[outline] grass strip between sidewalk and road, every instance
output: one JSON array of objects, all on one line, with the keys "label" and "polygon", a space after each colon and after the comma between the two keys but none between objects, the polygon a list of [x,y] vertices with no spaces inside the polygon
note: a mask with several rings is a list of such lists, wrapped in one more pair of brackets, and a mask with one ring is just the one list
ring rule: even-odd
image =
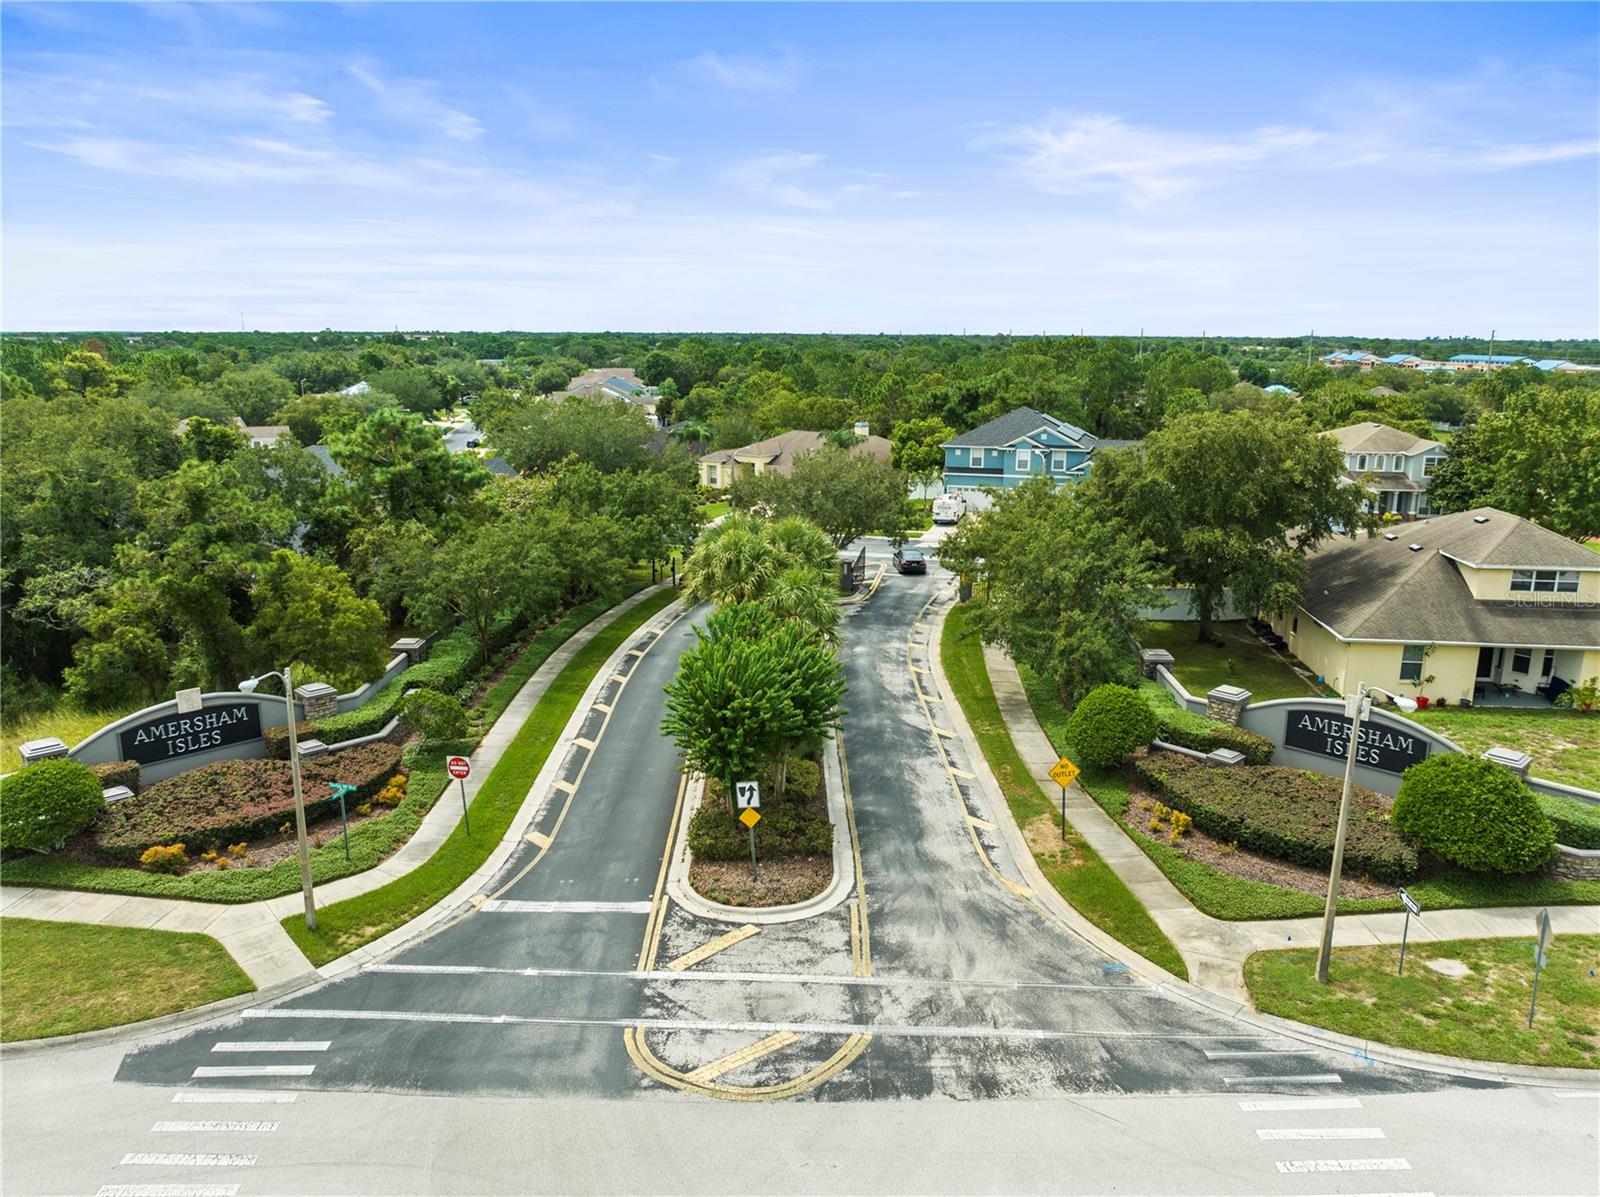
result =
[{"label": "grass strip between sidewalk and road", "polygon": [[679,597],[670,589],[652,595],[614,621],[584,646],[553,680],[475,796],[470,807],[473,834],[469,837],[460,823],[427,861],[411,872],[375,890],[318,910],[318,931],[307,930],[302,914],[285,918],[282,925],[311,962],[320,966],[380,937],[425,912],[467,879],[501,840],[596,671],[641,625]]},{"label": "grass strip between sidewalk and road", "polygon": [[[1258,951],[1245,961],[1244,974],[1252,1001],[1260,1011],[1377,1042],[1475,1060],[1600,1069],[1600,935],[1562,935],[1553,939],[1541,978],[1533,1028],[1527,1027],[1533,977],[1533,935],[1528,937],[1412,942],[1407,950],[1405,975],[1397,975],[1399,945],[1335,949],[1327,986],[1315,982],[1315,949]],[[1426,966],[1432,959],[1459,962],[1471,970],[1466,976],[1450,977]]]},{"label": "grass strip between sidewalk and road", "polygon": [[0,1041],[9,1042],[67,1035],[132,1023],[254,991],[253,983],[218,940],[203,934],[14,918],[0,919]]},{"label": "grass strip between sidewalk and road", "polygon": [[996,702],[978,638],[968,632],[968,609],[959,605],[947,615],[939,648],[944,671],[1014,818],[1026,838],[1041,871],[1067,902],[1096,926],[1152,962],[1185,980],[1189,977],[1181,955],[1127,886],[1069,824],[1064,843],[1059,832],[1059,811],[1033,779],[1017,751]]}]

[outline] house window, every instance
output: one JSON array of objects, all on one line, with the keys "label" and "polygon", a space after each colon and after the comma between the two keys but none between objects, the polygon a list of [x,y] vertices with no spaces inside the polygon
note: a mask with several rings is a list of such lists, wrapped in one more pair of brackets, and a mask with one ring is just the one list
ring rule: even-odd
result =
[{"label": "house window", "polygon": [[1423,467],[1423,477],[1431,477],[1444,459],[1442,456],[1435,455],[1424,458]]},{"label": "house window", "polygon": [[1015,453],[1015,465],[1018,472],[1030,471],[1031,467],[1030,454],[1028,449],[1024,448],[1018,448]]},{"label": "house window", "polygon": [[1052,457],[1052,470],[1057,473],[1064,473],[1067,468],[1067,454],[1063,451],[1058,450],[1053,452]]},{"label": "house window", "polygon": [[1512,674],[1527,674],[1531,668],[1531,649],[1525,648],[1518,648],[1513,651]]},{"label": "house window", "polygon": [[1388,458],[1384,455],[1378,455],[1375,459],[1375,470],[1379,472],[1386,471]]},{"label": "house window", "polygon": [[1292,617],[1291,626],[1291,634],[1298,634],[1298,615]]},{"label": "house window", "polygon": [[1363,454],[1357,456],[1356,463],[1356,469],[1365,471],[1368,467],[1369,457]]},{"label": "house window", "polygon": [[707,481],[709,486],[716,486],[720,485],[719,478],[719,466],[712,464],[706,467],[707,473]]},{"label": "house window", "polygon": [[1421,682],[1423,675],[1423,668],[1426,650],[1426,645],[1405,645],[1402,651],[1402,658],[1399,677],[1402,681]]},{"label": "house window", "polygon": [[950,450],[951,456],[951,463],[958,466],[965,464],[965,449],[960,447],[955,447]]},{"label": "house window", "polygon": [[1574,570],[1514,570],[1510,586],[1511,592],[1560,593],[1576,593],[1579,588],[1579,573]]}]

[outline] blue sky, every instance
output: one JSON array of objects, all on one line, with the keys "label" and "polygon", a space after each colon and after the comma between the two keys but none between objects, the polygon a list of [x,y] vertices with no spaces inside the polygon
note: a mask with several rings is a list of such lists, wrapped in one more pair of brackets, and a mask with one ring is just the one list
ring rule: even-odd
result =
[{"label": "blue sky", "polygon": [[81,5],[3,4],[3,321],[6,328],[238,328],[406,328],[1193,333],[1594,336],[1600,328],[1600,8],[1592,4],[1130,5]]}]

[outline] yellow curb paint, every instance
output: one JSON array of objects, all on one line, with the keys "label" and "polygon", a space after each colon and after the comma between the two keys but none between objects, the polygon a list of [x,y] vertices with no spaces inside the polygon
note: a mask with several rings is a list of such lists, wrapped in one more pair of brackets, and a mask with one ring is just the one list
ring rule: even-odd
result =
[{"label": "yellow curb paint", "polygon": [[725,1073],[736,1069],[781,1049],[797,1041],[798,1035],[789,1031],[781,1031],[685,1074],[685,1079],[693,1083],[701,1083],[712,1080]]},{"label": "yellow curb paint", "polygon": [[996,830],[996,824],[969,814],[967,818],[969,823],[973,826],[985,830],[992,831]]},{"label": "yellow curb paint", "polygon": [[668,970],[681,971],[689,968],[759,933],[760,928],[753,924],[748,924],[715,938],[666,964]]},{"label": "yellow curb paint", "polygon": [[551,842],[551,837],[536,830],[527,833],[524,838],[528,842],[542,849],[547,848]]},{"label": "yellow curb paint", "polygon": [[573,744],[592,752],[597,745],[596,741],[580,737],[574,737]]},{"label": "yellow curb paint", "polygon": [[482,894],[474,894],[469,900],[475,909],[481,909],[488,899]]}]

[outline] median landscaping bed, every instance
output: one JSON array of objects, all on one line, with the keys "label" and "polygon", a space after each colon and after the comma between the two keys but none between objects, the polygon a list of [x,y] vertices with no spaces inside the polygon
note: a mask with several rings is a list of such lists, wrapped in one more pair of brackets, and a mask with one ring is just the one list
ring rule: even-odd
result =
[{"label": "median landscaping bed", "polygon": [[[460,823],[427,861],[406,875],[372,891],[318,910],[318,930],[309,931],[300,915],[284,919],[283,926],[314,966],[324,964],[384,935],[427,910],[467,879],[500,841],[596,671],[643,624],[678,597],[670,588],[648,597],[600,631],[561,669],[471,801],[472,836]],[[447,781],[443,762],[454,748],[430,748],[412,758],[411,786],[415,789],[425,777],[428,790],[436,796]]]},{"label": "median landscaping bed", "polygon": [[1054,819],[1055,806],[1038,787],[1016,750],[994,696],[979,640],[968,631],[970,608],[957,605],[946,618],[939,648],[944,671],[1014,818],[1021,827],[1041,871],[1066,901],[1095,925],[1148,960],[1185,980],[1189,976],[1181,955],[1129,889],[1069,824],[1064,840]]},{"label": "median landscaping bed", "polygon": [[254,991],[254,985],[225,949],[212,937],[200,934],[13,918],[0,919],[0,1041],[9,1042],[74,1034],[144,1020]]},{"label": "median landscaping bed", "polygon": [[[1542,976],[1533,1026],[1527,1024],[1533,981],[1533,936],[1529,936],[1432,942],[1412,940],[1407,950],[1404,976],[1398,975],[1399,945],[1335,949],[1327,986],[1315,982],[1315,949],[1276,950],[1253,953],[1244,964],[1244,978],[1254,1005],[1262,1012],[1376,1042],[1474,1060],[1600,1069],[1600,935],[1562,935],[1553,939]],[[1428,966],[1443,963],[1443,972]]]},{"label": "median landscaping bed", "polygon": [[692,858],[689,880],[692,888],[706,899],[728,905],[758,907],[784,905],[805,900],[824,891],[833,879],[832,849],[834,830],[828,816],[824,778],[819,760],[790,758],[783,797],[777,797],[770,779],[763,779],[761,817],[754,830],[758,862],[756,880],[751,879],[748,831],[729,810],[720,781],[708,779],[698,808],[690,819],[686,835]]}]

